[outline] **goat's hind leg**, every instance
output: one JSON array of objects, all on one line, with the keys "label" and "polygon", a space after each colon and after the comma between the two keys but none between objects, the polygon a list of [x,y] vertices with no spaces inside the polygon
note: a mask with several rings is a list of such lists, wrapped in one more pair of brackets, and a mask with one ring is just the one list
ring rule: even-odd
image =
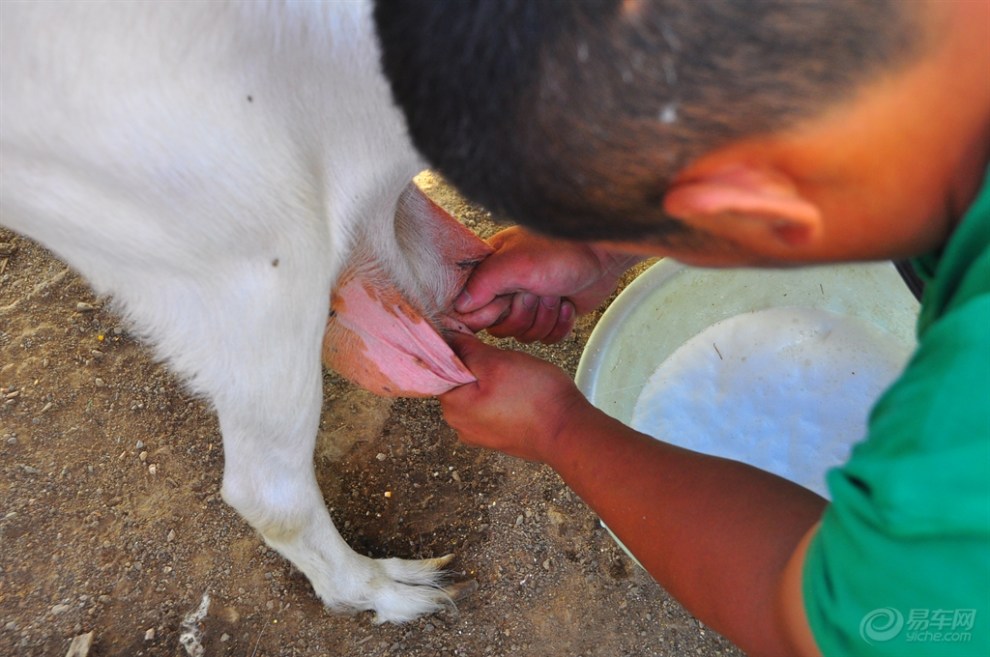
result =
[{"label": "goat's hind leg", "polygon": [[[313,454],[322,402],[320,349],[329,301],[329,282],[322,284],[312,268],[294,272],[284,258],[280,267],[255,268],[236,276],[215,277],[192,290],[157,288],[169,308],[182,308],[181,319],[165,331],[155,331],[160,351],[213,403],[219,416],[225,454],[222,496],[277,550],[305,574],[324,603],[334,610],[373,610],[379,622],[403,622],[450,604],[453,590],[440,588],[441,570],[449,558],[415,561],[394,559],[376,560],[359,555],[349,548],[333,524],[315,479]],[[236,281],[236,287],[224,288],[225,279]],[[245,281],[253,281],[245,294]]]}]

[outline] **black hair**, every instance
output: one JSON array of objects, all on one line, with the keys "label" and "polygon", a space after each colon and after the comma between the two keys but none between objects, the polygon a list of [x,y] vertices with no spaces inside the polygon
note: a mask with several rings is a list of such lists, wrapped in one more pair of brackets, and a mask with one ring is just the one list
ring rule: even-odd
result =
[{"label": "black hair", "polygon": [[470,198],[501,216],[548,234],[571,238],[616,240],[684,238],[683,226],[662,214],[661,198],[673,175],[699,155],[736,139],[779,131],[851,95],[867,80],[906,60],[920,36],[913,12],[900,0],[376,0],[374,15],[382,50],[382,64],[395,100],[405,114],[411,139],[432,166]]}]

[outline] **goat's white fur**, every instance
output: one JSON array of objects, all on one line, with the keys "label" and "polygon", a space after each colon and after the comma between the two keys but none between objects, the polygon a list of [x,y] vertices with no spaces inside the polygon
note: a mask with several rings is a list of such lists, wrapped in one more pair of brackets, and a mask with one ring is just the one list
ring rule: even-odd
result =
[{"label": "goat's white fur", "polygon": [[431,258],[401,253],[393,221],[398,196],[423,164],[412,147],[380,70],[369,3],[199,2],[4,2],[0,13],[0,222],[48,247],[85,276],[99,293],[108,294],[163,360],[215,405],[226,451],[222,495],[273,546],[306,574],[320,598],[331,608],[375,610],[378,621],[400,622],[437,609],[450,599],[436,584],[443,561],[372,560],[351,551],[335,529],[314,478],[312,456],[321,406],[320,348],[332,284],[356,242],[369,246],[411,296],[429,294],[437,285]]}]

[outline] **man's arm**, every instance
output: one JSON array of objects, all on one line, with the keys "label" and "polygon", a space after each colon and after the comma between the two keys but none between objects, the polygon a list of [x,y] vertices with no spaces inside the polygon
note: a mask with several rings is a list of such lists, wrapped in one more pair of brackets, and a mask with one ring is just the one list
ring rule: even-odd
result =
[{"label": "man's arm", "polygon": [[803,614],[778,615],[778,610],[794,611],[800,600],[800,576],[791,581],[784,577],[798,545],[823,512],[824,500],[799,486],[741,463],[703,455],[673,446],[636,432],[591,407],[574,413],[545,460],[601,517],[648,570],[679,602],[752,655],[801,655],[791,639],[801,633],[787,625],[803,619]]},{"label": "man's arm", "polygon": [[790,613],[800,601],[800,577],[786,580],[787,568],[803,538],[820,517],[826,502],[810,491],[778,477],[737,462],[691,452],[638,433],[591,406],[562,371],[523,354],[501,351],[467,339],[456,344],[465,363],[479,379],[441,397],[446,417],[465,442],[495,448],[514,455],[547,463],[592,507],[656,579],[690,611],[752,655],[813,655],[813,641],[800,648],[791,637],[811,637],[801,611]]},{"label": "man's arm", "polygon": [[792,555],[785,569],[777,596],[778,614],[782,621],[784,630],[789,634],[791,644],[795,647],[795,657],[821,657],[821,653],[813,637],[807,616],[803,594],[802,578],[808,547],[818,531],[820,523],[816,523],[803,537]]}]

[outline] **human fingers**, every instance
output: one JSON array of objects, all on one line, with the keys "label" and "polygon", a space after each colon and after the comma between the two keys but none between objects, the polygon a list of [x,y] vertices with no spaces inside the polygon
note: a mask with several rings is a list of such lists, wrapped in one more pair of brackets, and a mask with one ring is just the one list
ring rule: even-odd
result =
[{"label": "human fingers", "polygon": [[499,296],[514,293],[524,288],[528,272],[521,268],[512,256],[496,252],[477,265],[460,294],[454,301],[454,310],[459,313],[468,314],[476,312],[490,304]]},{"label": "human fingers", "polygon": [[467,313],[457,313],[457,319],[470,329],[475,332],[486,329],[493,325],[498,323],[504,319],[510,311],[513,297],[513,295],[503,295],[496,298],[486,305],[475,311]]},{"label": "human fingers", "polygon": [[488,328],[489,334],[499,338],[512,337],[523,343],[529,343],[539,341],[549,344],[557,343],[568,334],[573,326],[576,314],[574,304],[568,300],[553,296],[539,297],[529,293],[520,293],[515,295],[510,309],[500,320]]},{"label": "human fingers", "polygon": [[[479,380],[483,377],[493,356],[497,356],[503,352],[497,348],[487,344],[473,335],[459,333],[449,336],[448,343],[451,348],[461,361]],[[453,390],[459,390],[466,386],[461,386]]]},{"label": "human fingers", "polygon": [[530,326],[517,335],[516,339],[523,343],[530,343],[543,339],[553,328],[556,324],[560,308],[561,299],[557,297],[538,297]]},{"label": "human fingers", "polygon": [[561,301],[556,323],[546,335],[539,340],[546,344],[554,344],[559,342],[565,338],[573,328],[577,312],[574,305],[570,300],[565,299]]},{"label": "human fingers", "polygon": [[495,324],[488,328],[489,334],[499,338],[510,337],[518,337],[525,334],[533,325],[539,310],[540,302],[540,297],[530,292],[520,292],[512,296],[511,304],[508,312]]},{"label": "human fingers", "polygon": [[546,285],[546,273],[548,261],[553,262],[561,255],[561,249],[554,249],[552,241],[530,234],[515,225],[499,232],[487,241],[495,251],[477,265],[454,304],[454,309],[461,313],[472,313],[482,308],[499,296],[529,290],[539,294],[544,292],[533,288]]}]

